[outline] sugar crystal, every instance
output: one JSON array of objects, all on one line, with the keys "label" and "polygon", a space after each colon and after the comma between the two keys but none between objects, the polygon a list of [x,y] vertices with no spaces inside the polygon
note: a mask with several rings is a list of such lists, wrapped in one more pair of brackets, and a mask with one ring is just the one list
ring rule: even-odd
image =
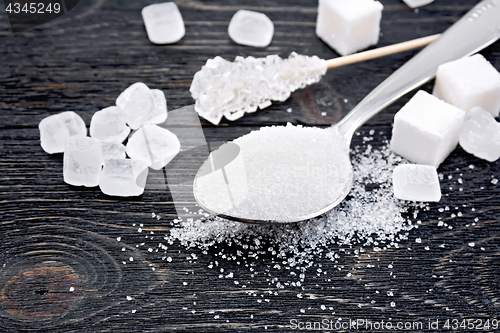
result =
[{"label": "sugar crystal", "polygon": [[83,120],[79,115],[72,111],[67,111],[44,118],[39,124],[41,146],[44,151],[50,154],[63,152],[64,150],[66,140],[74,136],[85,137],[87,133],[87,129]]},{"label": "sugar crystal", "polygon": [[477,157],[487,160],[490,162],[496,161],[500,156],[500,125],[491,114],[480,107],[475,107],[466,114],[465,120],[459,138],[459,142],[463,149]]},{"label": "sugar crystal", "polygon": [[229,23],[228,32],[231,39],[238,44],[256,47],[265,47],[270,44],[274,33],[274,26],[271,20],[264,14],[258,12],[245,10],[239,10],[234,15]]},{"label": "sugar crystal", "polygon": [[158,44],[168,44],[177,42],[183,38],[185,34],[185,28],[182,16],[177,6],[174,2],[166,2],[164,3],[151,4],[143,8],[141,13],[149,40],[153,43]]},{"label": "sugar crystal", "polygon": [[74,136],[66,140],[63,159],[63,176],[66,183],[77,186],[83,186],[92,187],[98,185],[103,160],[101,142],[95,138]]},{"label": "sugar crystal", "polygon": [[257,108],[262,109],[270,105],[270,101],[285,101],[293,91],[319,81],[326,72],[327,68],[326,61],[314,56],[310,57],[297,54],[293,52],[287,59],[283,59],[276,55],[271,55],[264,58],[244,57],[237,56],[232,63],[220,57],[209,59],[199,72],[195,73],[190,89],[192,97],[196,100],[195,109],[198,114],[214,124],[218,124],[224,115],[229,120],[235,120],[242,117],[246,113],[256,112]]},{"label": "sugar crystal", "polygon": [[135,130],[145,124],[158,124],[164,122],[167,118],[167,109],[166,100],[163,92],[159,90],[151,89],[145,84],[141,82],[138,82],[131,85],[120,94],[116,100],[116,105],[125,112],[128,125]]},{"label": "sugar crystal", "polygon": [[148,165],[142,161],[130,159],[109,159],[104,162],[104,166],[102,172],[99,182],[99,187],[103,193],[112,196],[120,196],[122,197],[137,196],[142,194],[144,190],[148,172]]},{"label": "sugar crystal", "polygon": [[[433,2],[435,0],[402,0],[411,8],[415,8],[419,7],[424,6]],[[418,13],[418,10],[415,12]]]},{"label": "sugar crystal", "polygon": [[146,123],[153,124],[160,124],[166,121],[167,117],[167,103],[165,95],[162,90],[156,89],[150,89],[153,96],[154,107],[150,114],[149,119]]},{"label": "sugar crystal", "polygon": [[125,147],[122,143],[101,142],[102,144],[102,149],[103,161],[107,160],[108,159],[124,159],[126,156],[125,151]]},{"label": "sugar crystal", "polygon": [[394,169],[393,176],[394,194],[396,198],[404,200],[419,201],[428,202],[433,201],[438,202],[441,198],[441,193],[439,181],[436,169],[435,167],[426,165],[403,164],[398,166]]},{"label": "sugar crystal", "polygon": [[118,107],[112,106],[99,111],[95,112],[91,119],[90,126],[90,136],[99,140],[107,142],[121,143],[126,139],[130,132],[130,128],[126,124],[126,113]]},{"label": "sugar crystal", "polygon": [[127,154],[130,158],[140,160],[144,162],[152,168],[158,170],[162,168],[172,160],[180,151],[180,142],[176,135],[164,128],[154,125],[144,125],[130,136],[126,146],[126,150]]}]

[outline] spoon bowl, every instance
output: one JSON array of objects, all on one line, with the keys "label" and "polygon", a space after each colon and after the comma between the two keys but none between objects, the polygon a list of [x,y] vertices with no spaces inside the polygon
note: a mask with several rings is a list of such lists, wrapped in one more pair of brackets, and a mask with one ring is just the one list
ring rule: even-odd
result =
[{"label": "spoon bowl", "polygon": [[230,219],[250,223],[295,222],[309,219],[334,207],[349,193],[353,180],[353,172],[349,157],[347,144],[334,128],[301,127],[289,125],[283,126],[265,127],[223,145],[212,153],[199,169],[194,182],[194,196],[199,205],[206,211]]},{"label": "spoon bowl", "polygon": [[[336,143],[342,147],[324,147],[321,156],[326,158],[333,157],[332,160],[349,161],[349,146],[354,132],[369,119],[403,95],[420,86],[434,77],[440,65],[472,54],[495,42],[500,36],[500,2],[495,0],[484,0],[477,5],[451,27],[439,38],[420,52],[390,76],[361,101],[358,105],[337,124],[328,129],[331,135],[336,137]],[[353,183],[353,170],[350,162],[342,162],[341,167],[345,169],[345,173],[338,179],[338,183],[328,183],[337,189],[327,196],[329,202],[319,202],[304,210],[298,209],[296,213],[277,218],[273,211],[261,214],[256,218],[248,210],[238,211],[239,204],[236,196],[229,191],[228,200],[228,209],[218,207],[219,202],[206,200],[209,196],[207,190],[220,195],[225,187],[230,189],[234,185],[232,191],[247,199],[244,205],[252,207],[252,199],[250,195],[246,196],[238,185],[245,184],[245,180],[232,183],[229,165],[215,169],[212,157],[211,162],[212,171],[220,173],[224,183],[211,187],[211,183],[205,181],[204,187],[200,177],[207,172],[203,172],[201,167],[194,182],[193,191],[196,200],[201,208],[212,214],[231,220],[249,223],[280,223],[304,221],[318,216],[332,209],[340,203],[349,193]],[[276,165],[285,168],[290,167],[276,155]],[[234,143],[238,144],[238,140],[249,140],[251,133],[235,140]],[[302,153],[298,147],[291,146],[290,149],[297,149],[297,156],[302,159]],[[299,191],[305,198],[310,194],[305,191]],[[223,159],[236,164],[236,156],[233,160],[227,158]],[[267,146],[262,144],[261,148],[264,155]],[[279,170],[272,177],[279,178]],[[287,179],[280,185],[287,186]],[[294,136],[287,138],[293,142]],[[252,194],[252,190],[247,190],[247,194]],[[280,197],[276,195],[276,200],[279,201]],[[260,195],[253,197],[260,199]],[[266,183],[259,186],[265,187]],[[276,207],[280,206],[277,201]]]},{"label": "spoon bowl", "polygon": [[241,216],[234,215],[228,215],[223,213],[219,213],[211,211],[209,207],[205,207],[200,200],[197,199],[199,206],[206,211],[210,213],[218,216],[225,219],[240,222],[254,224],[267,224],[286,223],[290,223],[306,221],[316,217],[325,213],[331,210],[341,203],[349,193],[352,187],[353,182],[353,178],[352,167],[351,169],[351,176],[349,180],[345,182],[344,186],[341,192],[338,193],[338,197],[328,205],[321,209],[310,213],[294,217],[293,219],[281,220],[263,220],[246,218]]}]

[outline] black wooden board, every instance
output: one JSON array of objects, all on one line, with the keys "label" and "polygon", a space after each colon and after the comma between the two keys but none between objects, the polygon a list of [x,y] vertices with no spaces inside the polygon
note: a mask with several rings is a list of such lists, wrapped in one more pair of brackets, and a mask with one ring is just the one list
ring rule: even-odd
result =
[{"label": "black wooden board", "polygon": [[[457,148],[438,170],[443,174],[443,200],[418,216],[423,224],[410,232],[409,239],[396,248],[375,252],[371,247],[357,255],[352,250],[341,258],[342,271],[337,269],[339,264],[320,257],[316,262],[327,275],[310,271],[301,286],[284,285],[279,289],[270,276],[288,275],[288,271],[268,273],[270,253],[252,261],[253,269],[218,255],[223,250],[229,256],[245,249],[221,244],[205,251],[195,248],[187,249],[177,242],[168,246],[167,254],[155,251],[176,215],[168,187],[150,185],[141,197],[129,199],[108,198],[96,189],[73,188],[62,181],[62,155],[48,155],[40,148],[38,124],[44,117],[70,109],[82,116],[88,126],[93,112],[114,104],[117,95],[130,84],[141,81],[166,93],[169,111],[193,103],[189,91],[192,77],[208,59],[219,55],[229,60],[239,55],[260,57],[270,54],[286,56],[293,51],[326,59],[339,56],[314,35],[318,1],[296,0],[176,0],[186,24],[186,36],[175,45],[152,45],[147,38],[140,12],[144,6],[154,1],[86,0],[64,16],[43,25],[13,34],[3,5],[0,9],[0,332],[36,331],[45,332],[145,332],[294,331],[293,323],[369,320],[379,323],[423,323],[423,331],[500,331],[492,326],[500,315],[500,185],[490,182],[500,176],[500,163],[482,161]],[[207,142],[229,141],[262,126],[277,124],[329,125],[337,122],[362,98],[418,51],[410,51],[329,71],[319,83],[294,93],[288,100],[237,120],[214,126],[200,118]],[[437,1],[414,12],[400,0],[381,0],[384,6],[379,47],[442,32],[476,4],[475,0]],[[237,45],[227,35],[227,23],[238,8],[264,12],[275,24],[275,34],[270,47],[258,49]],[[414,95],[412,91],[367,122],[351,145],[365,147],[362,137],[371,130],[382,134],[369,143],[380,147],[390,135],[393,115]],[[500,45],[499,41],[481,52],[500,71]],[[478,319],[491,321],[488,329],[477,327]],[[454,229],[436,227],[440,217]],[[151,172],[150,179],[162,179],[162,172]],[[457,178],[464,178],[463,191],[458,190]],[[219,276],[233,271],[234,280]],[[359,331],[351,326],[337,331]],[[441,212],[437,208],[448,206],[451,211]],[[365,331],[391,331],[387,327]],[[432,81],[422,89],[432,91]],[[153,212],[162,216],[160,220],[151,217]],[[450,217],[460,209],[462,216]]]}]

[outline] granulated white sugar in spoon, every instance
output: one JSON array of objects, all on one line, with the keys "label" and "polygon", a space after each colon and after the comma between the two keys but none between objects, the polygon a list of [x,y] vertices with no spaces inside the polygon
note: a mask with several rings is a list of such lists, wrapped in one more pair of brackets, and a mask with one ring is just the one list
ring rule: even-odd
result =
[{"label": "granulated white sugar in spoon", "polygon": [[253,220],[290,222],[307,219],[311,213],[330,210],[329,206],[339,198],[339,193],[346,191],[346,184],[351,185],[352,171],[345,141],[336,132],[336,128],[326,128],[295,126],[289,124],[285,126],[277,126],[265,127],[236,139],[232,142],[239,146],[242,160],[227,164],[223,170],[216,167],[214,171],[197,177],[194,186],[194,191],[197,200],[203,208],[221,214]]}]

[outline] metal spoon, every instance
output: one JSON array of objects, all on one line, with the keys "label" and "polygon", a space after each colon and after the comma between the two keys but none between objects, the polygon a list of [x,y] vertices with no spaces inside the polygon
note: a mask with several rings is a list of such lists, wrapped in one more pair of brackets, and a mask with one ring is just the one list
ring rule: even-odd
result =
[{"label": "metal spoon", "polygon": [[[395,72],[377,87],[367,96],[348,114],[337,124],[332,126],[342,136],[347,147],[350,143],[354,132],[369,119],[406,93],[420,86],[434,77],[439,65],[473,54],[491,44],[500,38],[500,0],[484,0],[477,5],[451,27],[438,39],[428,46]],[[218,212],[207,206],[197,195],[196,179],[193,188],[194,195],[200,207],[211,213],[232,220],[249,223],[278,223],[303,221],[320,215],[332,209],[340,203],[349,193],[353,182],[352,171],[351,177],[347,180],[343,189],[328,205],[321,209],[281,221],[269,219],[256,220],[243,216],[233,216]]]}]

